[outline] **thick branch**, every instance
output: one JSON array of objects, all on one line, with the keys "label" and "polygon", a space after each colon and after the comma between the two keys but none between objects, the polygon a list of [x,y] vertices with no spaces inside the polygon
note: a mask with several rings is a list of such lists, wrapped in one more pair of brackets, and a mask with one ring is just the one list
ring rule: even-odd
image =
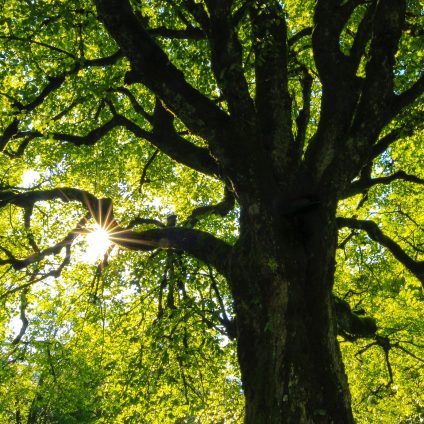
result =
[{"label": "thick branch", "polygon": [[375,178],[359,179],[358,181],[354,181],[347,189],[343,195],[343,198],[349,197],[363,192],[376,185],[383,184],[388,184],[396,180],[401,180],[414,183],[424,185],[424,179],[418,177],[413,175],[408,174],[403,171],[399,171],[389,176]]},{"label": "thick branch", "polygon": [[183,75],[169,60],[167,56],[133,14],[129,1],[113,0],[96,0],[97,10],[106,27],[130,61],[132,66],[132,71],[137,81],[141,82],[166,103],[167,107],[171,109],[185,124],[191,131],[205,139],[213,145],[224,145],[228,137],[228,116],[216,106],[213,102],[187,83]]},{"label": "thick branch", "polygon": [[349,55],[350,60],[353,70],[356,71],[365,52],[366,46],[371,37],[372,33],[371,29],[373,20],[375,16],[376,1],[372,1],[368,6],[362,19],[358,27]]},{"label": "thick branch", "polygon": [[173,159],[200,172],[210,175],[219,175],[219,171],[218,164],[206,148],[199,147],[191,143],[176,133],[173,124],[173,117],[162,105],[157,99],[154,116],[152,118],[153,128],[153,132],[145,131],[133,122],[124,117],[120,116],[120,122],[130,131],[136,136],[147,140],[164,153]]},{"label": "thick branch", "polygon": [[19,121],[16,117],[6,128],[3,133],[4,134],[0,136],[0,151],[3,151],[5,148],[10,139],[15,135],[18,130],[19,126]]},{"label": "thick branch", "polygon": [[415,261],[393,240],[383,233],[375,222],[364,220],[359,220],[352,218],[342,218],[338,217],[337,221],[339,228],[346,227],[354,229],[364,230],[372,240],[377,242],[389,250],[397,260],[403,264],[410,272],[414,274],[417,279],[424,285],[424,261]]},{"label": "thick branch", "polygon": [[320,78],[324,86],[330,85],[342,79],[352,77],[353,73],[351,64],[348,58],[340,51],[340,35],[344,26],[355,7],[355,2],[348,2],[341,6],[339,0],[317,0],[314,13],[314,29],[312,35],[312,42],[314,58]]},{"label": "thick branch", "polygon": [[304,37],[311,36],[313,28],[311,27],[306,27],[299,31],[288,39],[288,46],[291,47],[293,46],[300,40]]},{"label": "thick branch", "polygon": [[287,60],[287,28],[284,14],[278,1],[271,1],[264,5],[261,1],[256,1],[250,12],[254,38],[256,93],[255,101],[262,133],[263,140],[268,149],[274,152],[275,158],[279,165],[287,159],[287,151],[292,141],[291,102],[288,90]]},{"label": "thick branch", "polygon": [[248,14],[250,8],[254,2],[256,0],[245,0],[243,4],[236,10],[233,12],[232,21],[233,19],[233,24],[236,28],[240,23]]},{"label": "thick branch", "polygon": [[393,92],[393,69],[395,62],[395,57],[398,47],[398,43],[402,33],[402,29],[405,16],[405,0],[381,0],[376,5],[372,28],[372,34],[369,52],[370,58],[366,66],[366,76],[363,87],[361,98],[358,107],[353,128],[362,133],[374,132],[378,133],[386,122],[388,106],[390,107],[394,97]]},{"label": "thick branch", "polygon": [[378,141],[373,147],[371,154],[371,159],[372,159],[378,156],[384,152],[388,147],[396,141],[405,136],[403,128],[396,128],[387,134]]},{"label": "thick branch", "polygon": [[[337,185],[344,185],[343,178],[352,171],[351,167],[359,165],[353,162],[352,158],[360,160],[357,143],[347,136],[360,97],[361,81],[356,75],[350,58],[342,53],[340,49],[340,34],[356,5],[356,1],[345,2],[342,6],[338,0],[317,0],[314,17],[315,25],[312,37],[312,43],[314,58],[323,87],[321,101],[321,112],[317,131],[310,141],[305,154],[307,165],[317,177],[329,181],[337,192]],[[343,154],[350,159],[342,158]],[[348,141],[351,145],[347,146]]]},{"label": "thick branch", "polygon": [[212,69],[219,86],[227,102],[230,114],[235,118],[240,131],[249,131],[254,122],[255,115],[253,102],[250,96],[247,82],[244,75],[242,63],[242,48],[236,32],[231,14],[231,2],[227,1],[215,1],[207,0],[210,16],[210,28],[208,35],[211,51],[211,57]]},{"label": "thick branch", "polygon": [[131,250],[149,251],[159,248],[170,248],[182,250],[202,261],[215,267],[221,273],[225,275],[228,271],[228,259],[232,249],[230,245],[208,233],[201,231],[187,228],[175,227],[170,227],[158,229],[153,229],[141,232],[136,232],[116,226],[110,230],[110,237],[111,241],[118,245]]},{"label": "thick branch", "polygon": [[[112,118],[99,127],[92,130],[85,135],[78,135],[54,132],[49,135],[55,140],[69,142],[77,146],[88,145],[93,145],[112,130],[120,126],[124,127],[138,137],[148,141],[163,152],[176,161],[200,172],[210,175],[218,175],[218,166],[216,162],[209,153],[207,149],[196,146],[177,134],[172,124],[172,115],[168,114],[171,125],[163,126],[164,122],[162,118],[157,121],[157,114],[150,118],[154,124],[154,128],[153,132],[147,131],[142,128],[132,121],[121,115],[117,114]],[[43,137],[42,133],[38,131],[16,133],[20,137]]]},{"label": "thick branch", "polygon": [[[0,207],[12,204],[22,208],[32,207],[36,202],[42,201],[61,200],[65,202],[78,201],[89,211],[91,216],[104,228],[109,232],[111,241],[120,246],[133,250],[153,250],[157,248],[173,248],[182,250],[215,267],[220,272],[225,274],[227,270],[227,262],[232,249],[230,245],[208,233],[188,228],[175,228],[169,227],[141,232],[135,232],[127,228],[120,227],[114,218],[111,199],[98,199],[87,191],[70,188],[61,188],[20,193],[10,192],[0,192]],[[14,258],[11,254],[3,249],[9,258],[0,260],[0,264],[10,264],[16,269],[21,269],[32,263],[38,262],[46,256],[59,253],[62,248],[71,244],[80,231],[87,218],[86,217],[78,224],[77,229],[68,234],[62,241],[53,246],[22,260]]]},{"label": "thick branch", "polygon": [[6,191],[0,192],[0,208],[10,204],[23,208],[33,207],[35,203],[42,201],[62,200],[64,202],[78,201],[83,204],[89,205],[96,210],[98,210],[96,204],[101,201],[87,191],[65,187],[64,188],[60,188],[45,190],[38,190],[19,193],[20,192]]},{"label": "thick branch", "polygon": [[62,85],[65,80],[66,75],[62,75],[55,77],[49,78],[48,84],[44,87],[40,93],[33,101],[28,104],[24,106],[24,105],[19,109],[29,111],[33,110],[43,102],[51,92],[58,89]]},{"label": "thick branch", "polygon": [[209,18],[202,4],[198,3],[194,0],[182,0],[182,4],[184,8],[201,26],[206,32],[210,27],[210,23]]}]

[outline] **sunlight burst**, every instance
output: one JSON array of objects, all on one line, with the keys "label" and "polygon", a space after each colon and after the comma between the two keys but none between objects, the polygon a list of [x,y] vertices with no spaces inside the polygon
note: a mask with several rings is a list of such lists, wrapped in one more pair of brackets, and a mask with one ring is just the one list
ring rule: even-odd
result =
[{"label": "sunlight burst", "polygon": [[111,244],[108,232],[103,228],[100,225],[96,224],[90,232],[86,234],[86,240],[88,247],[85,253],[84,258],[86,262],[93,263],[102,258]]}]

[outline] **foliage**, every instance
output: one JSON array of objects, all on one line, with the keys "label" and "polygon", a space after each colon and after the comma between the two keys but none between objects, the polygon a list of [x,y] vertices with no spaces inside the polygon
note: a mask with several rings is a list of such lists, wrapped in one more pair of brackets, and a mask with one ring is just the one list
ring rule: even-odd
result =
[{"label": "foliage", "polygon": [[[88,0],[2,1],[0,67],[0,150],[0,303],[0,422],[11,423],[241,423],[243,418],[243,394],[232,327],[234,315],[231,292],[216,263],[208,264],[181,247],[155,244],[160,249],[134,249],[119,241],[93,262],[84,231],[98,219],[95,210],[83,221],[87,206],[63,189],[65,194],[18,204],[19,195],[72,187],[96,198],[113,200],[114,225],[148,235],[165,228],[195,228],[213,235],[231,246],[239,238],[239,207],[209,164],[211,156],[201,159],[189,149],[181,152],[174,148],[180,137],[203,153],[208,143],[198,134],[180,116],[173,117],[145,85],[131,81],[131,63],[99,20],[95,4]],[[374,317],[379,331],[370,338],[339,335],[357,422],[416,423],[424,421],[424,340],[423,289],[416,274],[393,256],[391,248],[360,228],[340,228],[334,292],[359,316]],[[341,218],[374,221],[414,262],[423,264],[424,231],[422,102],[414,101],[383,128],[380,141],[396,132],[398,136],[352,184],[353,189],[339,202],[338,213]],[[222,91],[223,84],[211,68],[211,48],[188,5],[197,7],[205,2],[133,0],[132,9],[175,66],[182,71],[186,81],[225,112],[233,112]],[[293,128],[296,135],[304,131],[304,152],[320,121],[322,86],[311,48],[314,2],[286,0],[283,7],[288,27],[289,46],[288,87],[292,101]],[[409,89],[422,73],[422,12],[418,1],[407,1],[407,17],[394,68],[394,92],[399,93]],[[230,69],[224,79],[241,70],[251,95],[255,94],[255,67],[261,58],[255,49],[250,21],[243,11],[250,2],[232,1],[232,15],[241,17],[235,28],[242,47],[243,69]],[[363,17],[375,1],[358,3],[340,35],[340,50],[348,55]],[[357,76],[365,75],[366,53],[358,66]],[[59,245],[55,254],[39,254]],[[298,118],[307,117],[303,131]],[[24,258],[36,258],[20,266]],[[166,132],[168,122],[175,130]]]}]

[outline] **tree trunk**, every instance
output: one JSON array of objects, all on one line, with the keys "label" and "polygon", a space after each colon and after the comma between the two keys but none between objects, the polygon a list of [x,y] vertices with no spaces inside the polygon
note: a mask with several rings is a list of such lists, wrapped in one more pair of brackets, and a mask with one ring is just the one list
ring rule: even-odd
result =
[{"label": "tree trunk", "polygon": [[336,245],[335,206],[320,206],[308,211],[299,211],[285,216],[267,218],[251,208],[248,214],[242,212],[241,236],[231,265],[232,273],[230,280],[235,301],[239,361],[246,401],[245,424],[310,423],[329,423],[346,424],[353,423],[348,385],[336,336],[336,324],[331,296],[334,274],[334,261]]}]

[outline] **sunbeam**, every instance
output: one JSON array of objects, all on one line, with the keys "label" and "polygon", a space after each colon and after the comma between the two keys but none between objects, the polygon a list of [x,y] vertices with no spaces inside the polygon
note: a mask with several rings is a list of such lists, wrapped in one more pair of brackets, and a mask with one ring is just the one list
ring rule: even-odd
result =
[{"label": "sunbeam", "polygon": [[84,259],[86,262],[93,263],[103,257],[109,247],[111,243],[108,232],[98,224],[95,224],[92,229],[92,231],[88,232],[85,237],[87,244],[87,249],[84,255]]}]

